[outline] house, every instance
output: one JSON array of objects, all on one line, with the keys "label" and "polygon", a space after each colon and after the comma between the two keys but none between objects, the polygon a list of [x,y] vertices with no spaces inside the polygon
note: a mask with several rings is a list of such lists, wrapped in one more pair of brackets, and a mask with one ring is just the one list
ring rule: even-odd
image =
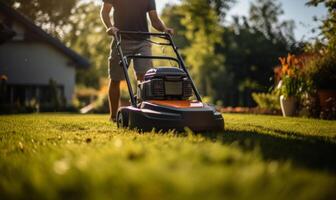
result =
[{"label": "house", "polygon": [[2,78],[1,82],[5,82],[7,90],[3,94],[6,104],[12,104],[16,102],[24,103],[34,99],[42,104],[52,100],[50,98],[51,90],[51,83],[56,84],[56,89],[58,94],[63,97],[67,105],[71,105],[75,87],[75,75],[76,69],[85,69],[89,68],[90,64],[88,60],[67,47],[57,39],[48,34],[36,25],[30,20],[12,8],[0,2],[0,75]]}]

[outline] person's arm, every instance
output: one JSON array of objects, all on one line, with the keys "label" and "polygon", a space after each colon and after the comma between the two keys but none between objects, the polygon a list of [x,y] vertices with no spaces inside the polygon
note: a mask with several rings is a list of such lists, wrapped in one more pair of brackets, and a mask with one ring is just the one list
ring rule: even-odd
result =
[{"label": "person's arm", "polygon": [[170,34],[174,34],[174,30],[171,28],[166,27],[162,20],[159,17],[156,10],[152,10],[147,13],[149,13],[149,17],[151,21],[152,26],[157,30],[163,32]]},{"label": "person's arm", "polygon": [[113,6],[109,3],[103,2],[100,13],[101,19],[103,23],[106,28],[106,32],[110,35],[114,35],[118,30],[119,29],[113,26],[111,21],[110,14],[111,11]]}]

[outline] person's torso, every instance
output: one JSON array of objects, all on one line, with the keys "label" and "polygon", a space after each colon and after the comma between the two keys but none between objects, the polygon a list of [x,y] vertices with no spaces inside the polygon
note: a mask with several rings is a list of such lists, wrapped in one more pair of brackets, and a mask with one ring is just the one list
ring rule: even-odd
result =
[{"label": "person's torso", "polygon": [[113,2],[114,14],[113,13],[114,19],[114,23],[116,27],[120,30],[125,31],[133,31],[148,32],[148,29],[147,14],[149,6],[150,0],[114,0]]}]

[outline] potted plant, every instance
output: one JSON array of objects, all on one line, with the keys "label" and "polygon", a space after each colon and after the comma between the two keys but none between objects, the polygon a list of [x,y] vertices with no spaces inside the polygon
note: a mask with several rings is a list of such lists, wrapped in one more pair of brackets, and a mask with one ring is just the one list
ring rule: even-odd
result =
[{"label": "potted plant", "polygon": [[311,81],[312,85],[316,89],[320,105],[322,111],[330,108],[336,100],[336,53],[329,52],[324,54],[321,54],[317,57],[309,62],[306,68],[306,72],[307,80]]},{"label": "potted plant", "polygon": [[279,58],[279,59],[281,63],[281,79],[279,83],[277,88],[280,93],[280,104],[283,116],[285,117],[289,116],[293,116],[296,112],[296,106],[298,98],[302,92],[303,90],[303,79],[301,73],[302,64],[294,55],[288,54],[287,58]]}]

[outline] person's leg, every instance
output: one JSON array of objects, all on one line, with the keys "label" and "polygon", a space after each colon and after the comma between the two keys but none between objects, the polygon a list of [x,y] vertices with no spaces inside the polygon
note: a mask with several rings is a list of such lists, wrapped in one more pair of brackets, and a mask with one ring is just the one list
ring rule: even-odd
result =
[{"label": "person's leg", "polygon": [[111,121],[115,121],[119,105],[120,91],[120,81],[116,81],[110,80],[109,84],[108,97],[109,103],[110,115],[110,119]]},{"label": "person's leg", "polygon": [[[147,71],[148,70],[152,68],[153,66],[152,60],[148,59],[134,59],[134,67],[136,74],[136,76],[138,81],[142,81],[144,80],[144,76]],[[142,41],[137,44],[137,53],[140,53],[141,55],[150,56],[152,55],[151,48],[151,44],[147,41]]]},{"label": "person's leg", "polygon": [[119,107],[120,91],[120,81],[125,79],[124,78],[124,74],[120,65],[119,66],[119,61],[120,59],[116,49],[112,49],[113,45],[111,47],[111,53],[109,59],[109,79],[110,79],[108,87],[108,97],[110,114],[109,119],[111,121],[115,121],[116,119],[117,112]]}]

